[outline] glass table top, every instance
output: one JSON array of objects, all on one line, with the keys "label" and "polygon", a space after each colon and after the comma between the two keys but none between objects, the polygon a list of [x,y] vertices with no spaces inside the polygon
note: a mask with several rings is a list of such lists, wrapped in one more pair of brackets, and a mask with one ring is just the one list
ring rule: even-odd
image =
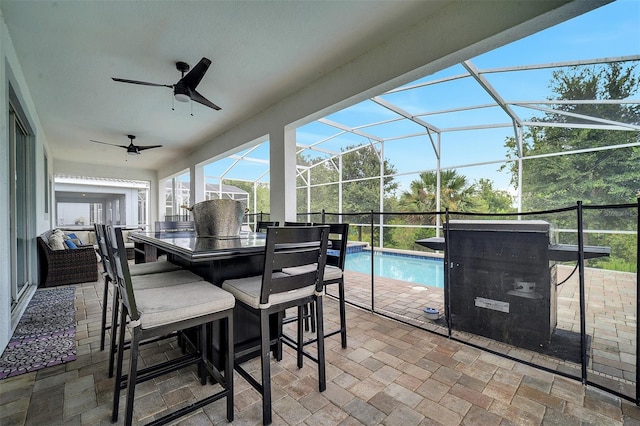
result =
[{"label": "glass table top", "polygon": [[138,232],[130,234],[130,239],[134,241],[152,245],[172,253],[184,256],[194,260],[198,258],[215,258],[232,254],[248,254],[259,253],[265,250],[266,234],[262,233],[241,233],[239,237],[217,237],[213,236],[203,237],[199,237],[193,232],[178,232]]}]

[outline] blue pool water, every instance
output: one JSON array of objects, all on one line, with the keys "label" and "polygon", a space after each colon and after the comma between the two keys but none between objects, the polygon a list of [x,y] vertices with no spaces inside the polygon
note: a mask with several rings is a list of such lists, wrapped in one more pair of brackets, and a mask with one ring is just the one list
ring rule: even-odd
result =
[{"label": "blue pool water", "polygon": [[[403,255],[392,253],[380,253],[376,252],[374,255],[374,268],[375,276],[384,277],[419,284],[442,288],[444,282],[443,261],[442,259]],[[351,271],[367,274],[371,274],[371,251],[360,251],[353,253],[347,253],[346,260],[345,269]]]}]

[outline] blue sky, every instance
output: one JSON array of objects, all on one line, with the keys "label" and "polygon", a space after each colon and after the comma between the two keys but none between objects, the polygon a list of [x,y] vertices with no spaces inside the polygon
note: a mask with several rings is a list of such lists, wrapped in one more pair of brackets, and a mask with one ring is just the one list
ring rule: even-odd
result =
[{"label": "blue sky", "polygon": [[[492,51],[471,59],[472,63],[481,70],[506,67],[633,55],[640,55],[640,0],[619,0],[593,11]],[[452,167],[472,163],[483,163],[503,159],[505,154],[504,143],[506,137],[514,135],[509,120],[498,107],[473,111],[428,115],[422,119],[444,129],[481,124],[508,124],[508,127],[488,130],[445,132],[442,139],[441,167]],[[381,96],[413,114],[418,114],[494,102],[470,77],[469,78]],[[552,70],[484,74],[505,100],[543,100],[552,95],[548,87]],[[385,143],[385,156],[401,174],[435,168],[436,162],[429,140],[424,136]],[[390,119],[396,116],[374,102],[366,101],[325,117],[346,126],[358,126]],[[315,121],[299,128],[296,135],[300,144],[307,145],[337,134],[339,130]],[[507,189],[509,176],[496,171],[499,166],[495,163],[458,169],[472,180],[482,177],[490,177],[497,187]],[[362,130],[382,138],[411,134],[424,130],[414,123],[405,121],[386,124]],[[266,165],[243,162],[235,167],[228,177],[254,180],[266,170]],[[321,148],[338,152],[347,146],[368,143],[366,138],[353,135],[343,135],[321,144]],[[466,70],[459,64],[417,81],[431,81],[450,76],[466,74]],[[205,175],[217,176],[231,164],[231,159],[219,161],[205,168]],[[268,159],[268,143],[249,155],[254,158]],[[397,178],[405,189],[411,180],[417,177],[416,173]],[[515,109],[525,120],[537,114],[532,110]],[[310,153],[315,157],[321,153]],[[268,174],[262,181],[268,181]]]}]

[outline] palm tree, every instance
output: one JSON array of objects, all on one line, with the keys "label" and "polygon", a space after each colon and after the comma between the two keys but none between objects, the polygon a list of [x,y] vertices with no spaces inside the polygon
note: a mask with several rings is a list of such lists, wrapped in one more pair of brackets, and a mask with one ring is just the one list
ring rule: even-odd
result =
[{"label": "palm tree", "polygon": [[[467,182],[466,176],[459,175],[455,169],[441,171],[440,211],[444,211],[447,208],[452,211],[467,211],[473,208],[474,204],[473,198],[475,187]],[[419,174],[419,179],[415,180],[410,183],[410,191],[406,191],[401,194],[400,201],[400,207],[405,211],[414,212],[435,212],[437,208],[437,177],[436,172],[424,172]],[[433,224],[435,221],[435,215],[430,218]]]}]

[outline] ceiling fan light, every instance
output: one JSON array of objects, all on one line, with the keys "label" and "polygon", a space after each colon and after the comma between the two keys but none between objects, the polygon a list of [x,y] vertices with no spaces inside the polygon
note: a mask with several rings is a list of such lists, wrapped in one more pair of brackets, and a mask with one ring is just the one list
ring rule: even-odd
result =
[{"label": "ceiling fan light", "polygon": [[181,102],[188,102],[192,99],[186,94],[182,93],[176,93],[175,96],[175,100]]}]

